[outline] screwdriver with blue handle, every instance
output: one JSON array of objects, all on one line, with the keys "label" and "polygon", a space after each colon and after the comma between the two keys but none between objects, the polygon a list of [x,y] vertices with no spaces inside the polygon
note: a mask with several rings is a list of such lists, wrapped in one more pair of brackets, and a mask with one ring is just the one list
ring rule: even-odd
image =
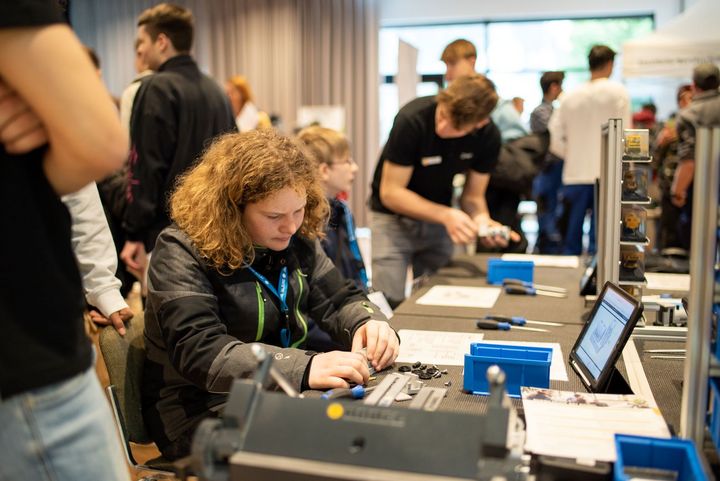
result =
[{"label": "screwdriver with blue handle", "polygon": [[323,393],[320,398],[324,399],[351,398],[354,399],[363,399],[366,393],[370,392],[377,386],[370,387],[366,387],[362,385],[356,385],[351,388],[338,388],[329,390]]},{"label": "screwdriver with blue handle", "polygon": [[507,322],[515,326],[523,326],[527,324],[533,324],[550,326],[554,326],[559,327],[564,325],[556,322],[547,321],[529,320],[524,317],[518,316],[489,315],[488,315],[483,318],[496,321]]},{"label": "screwdriver with blue handle", "polygon": [[504,287],[504,292],[508,294],[521,295],[528,295],[533,296],[538,295],[561,298],[566,298],[568,294],[562,294],[562,293],[546,291],[538,288],[522,286],[514,285],[508,285]]},{"label": "screwdriver with blue handle", "polygon": [[503,279],[503,286],[517,286],[533,288],[545,291],[561,293],[562,294],[567,294],[567,289],[560,287],[555,286],[543,285],[517,279],[505,278],[507,279]]},{"label": "screwdriver with blue handle", "polygon": [[514,329],[530,331],[541,332],[548,332],[547,329],[536,328],[520,326],[514,326],[509,322],[504,322],[486,318],[484,319],[480,319],[476,321],[476,325],[479,329],[496,330],[507,330]]}]

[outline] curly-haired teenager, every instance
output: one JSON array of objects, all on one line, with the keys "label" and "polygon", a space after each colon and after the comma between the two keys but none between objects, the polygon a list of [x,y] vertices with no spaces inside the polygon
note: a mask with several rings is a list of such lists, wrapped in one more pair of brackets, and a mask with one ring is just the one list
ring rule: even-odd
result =
[{"label": "curly-haired teenager", "polygon": [[[233,378],[251,375],[257,363],[250,349],[252,343],[260,343],[275,359],[275,365],[297,389],[323,389],[367,382],[369,374],[365,357],[357,351],[366,346],[368,359],[377,370],[392,364],[399,350],[398,338],[381,313],[350,280],[345,280],[323,251],[318,239],[328,215],[328,207],[313,162],[299,143],[268,130],[222,136],[208,149],[197,166],[182,177],[170,202],[173,224],[160,233],[149,270],[149,288],[145,330],[147,357],[143,382],[143,409],[155,442],[166,457],[173,459],[187,454],[194,429],[202,418],[213,415],[224,402]],[[316,354],[304,351],[309,317],[347,350]]]}]

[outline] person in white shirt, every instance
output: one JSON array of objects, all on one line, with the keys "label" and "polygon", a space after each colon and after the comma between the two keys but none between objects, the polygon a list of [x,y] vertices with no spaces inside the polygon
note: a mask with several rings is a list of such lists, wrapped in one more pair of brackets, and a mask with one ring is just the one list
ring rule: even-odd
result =
[{"label": "person in white shirt", "polygon": [[132,318],[134,314],[120,293],[121,281],[114,276],[117,268],[117,254],[95,182],[91,182],[77,192],[63,196],[62,200],[70,212],[72,218],[71,243],[82,279],[82,283],[87,303],[101,312],[90,310],[90,317],[96,324],[103,325],[112,324],[121,335],[125,334],[124,322]]},{"label": "person in white shirt", "polygon": [[549,122],[550,142],[550,152],[564,159],[562,196],[569,211],[568,224],[564,239],[562,254],[577,255],[582,253],[582,228],[585,215],[589,210],[591,216],[589,253],[595,253],[594,182],[600,176],[601,154],[601,126],[613,117],[622,119],[626,127],[630,127],[631,116],[629,94],[624,86],[609,79],[613,69],[615,52],[606,45],[594,45],[588,56],[591,77],[590,81],[562,97],[560,105],[555,111]]}]

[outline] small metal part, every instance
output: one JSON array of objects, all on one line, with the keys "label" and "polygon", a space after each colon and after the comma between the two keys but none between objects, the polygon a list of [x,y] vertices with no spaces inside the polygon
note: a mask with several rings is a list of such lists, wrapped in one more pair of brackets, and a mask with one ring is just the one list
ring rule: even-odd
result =
[{"label": "small metal part", "polygon": [[411,371],[411,367],[406,365],[403,365],[398,368],[399,371],[403,373],[408,373]]},{"label": "small metal part", "polygon": [[429,367],[424,371],[427,373],[431,375],[433,375],[437,372],[439,372],[437,368],[435,367]]},{"label": "small metal part", "polygon": [[413,400],[409,407],[412,409],[421,409],[427,411],[436,411],[440,403],[446,395],[447,389],[441,388],[423,387]]},{"label": "small metal part", "polygon": [[364,399],[364,404],[370,405],[389,406],[395,399],[398,393],[402,392],[410,377],[396,373],[391,373],[385,377],[372,393]]},{"label": "small metal part", "polygon": [[448,374],[448,370],[446,369],[444,369],[440,372],[445,375]]},{"label": "small metal part", "polygon": [[453,384],[452,383],[451,381],[447,381],[443,384],[447,387],[449,387]]},{"label": "small metal part", "polygon": [[427,369],[427,365],[425,364],[423,364],[419,366],[420,371],[421,370],[425,370]]},{"label": "small metal part", "polygon": [[420,369],[422,364],[420,361],[416,361],[418,362],[413,363],[412,368],[413,369]]},{"label": "small metal part", "polygon": [[418,373],[418,375],[419,379],[426,380],[432,379],[433,375],[426,373],[428,372],[422,371]]}]

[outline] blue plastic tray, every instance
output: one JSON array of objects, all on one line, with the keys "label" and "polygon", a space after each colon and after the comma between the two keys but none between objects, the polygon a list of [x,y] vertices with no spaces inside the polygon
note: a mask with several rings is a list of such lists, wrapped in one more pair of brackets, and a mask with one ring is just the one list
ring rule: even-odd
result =
[{"label": "blue plastic tray", "polygon": [[678,475],[678,481],[702,481],[708,479],[703,469],[695,446],[690,440],[675,438],[668,439],[616,434],[615,441],[617,458],[614,469],[614,481],[626,481],[632,478],[624,473],[625,466],[646,467],[676,471]]},{"label": "blue plastic tray", "polygon": [[501,285],[504,279],[517,279],[529,282],[533,282],[534,270],[534,263],[531,261],[517,261],[503,260],[500,258],[490,258],[488,261],[488,266],[487,283],[495,285]]},{"label": "blue plastic tray", "polygon": [[489,395],[489,387],[486,372],[491,365],[498,365],[506,374],[506,389],[510,397],[520,397],[520,386],[549,388],[550,367],[552,355],[552,348],[484,343],[471,343],[470,348],[470,353],[465,355],[464,364],[464,390],[476,394]]}]

